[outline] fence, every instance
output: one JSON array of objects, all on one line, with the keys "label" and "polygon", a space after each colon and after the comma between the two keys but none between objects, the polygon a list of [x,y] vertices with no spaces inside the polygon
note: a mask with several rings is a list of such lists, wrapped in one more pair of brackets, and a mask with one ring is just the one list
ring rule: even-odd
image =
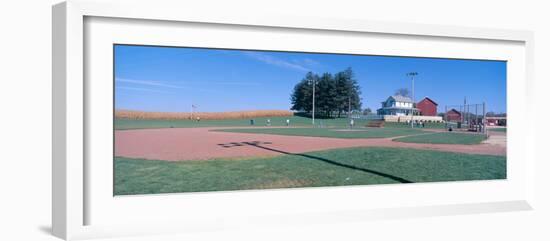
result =
[{"label": "fence", "polygon": [[466,103],[462,105],[449,105],[445,106],[445,113],[444,118],[445,122],[450,125],[455,124],[455,127],[461,129],[467,129],[470,131],[481,132],[485,133],[486,121],[486,108],[485,103],[477,104],[468,104]]}]

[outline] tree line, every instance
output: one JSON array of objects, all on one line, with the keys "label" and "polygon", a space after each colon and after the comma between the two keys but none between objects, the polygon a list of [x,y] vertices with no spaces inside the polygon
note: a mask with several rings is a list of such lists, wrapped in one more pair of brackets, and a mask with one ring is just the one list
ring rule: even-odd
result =
[{"label": "tree line", "polygon": [[291,95],[292,110],[311,114],[313,105],[313,88],[315,85],[315,112],[316,116],[331,117],[340,117],[344,113],[348,113],[349,110],[354,111],[360,111],[362,105],[360,96],[361,92],[360,87],[351,68],[348,68],[343,71],[332,74],[327,72],[320,75],[310,72],[308,72],[302,80],[296,84]]}]

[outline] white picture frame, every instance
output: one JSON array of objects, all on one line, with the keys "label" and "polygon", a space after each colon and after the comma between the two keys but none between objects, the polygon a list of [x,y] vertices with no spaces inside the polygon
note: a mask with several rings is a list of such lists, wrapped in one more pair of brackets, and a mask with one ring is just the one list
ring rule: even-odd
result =
[{"label": "white picture frame", "polygon": [[[53,162],[52,173],[53,195],[52,220],[53,234],[64,239],[72,239],[180,232],[188,232],[240,226],[253,226],[290,225],[294,222],[306,222],[319,223],[391,218],[412,217],[520,210],[531,210],[533,198],[535,158],[533,120],[525,117],[534,110],[520,107],[531,102],[533,66],[533,34],[528,31],[488,29],[463,27],[365,21],[342,19],[305,18],[290,16],[262,15],[216,16],[186,8],[184,3],[172,2],[131,2],[117,1],[103,2],[72,0],[53,6]],[[94,191],[106,184],[97,181],[92,174],[87,174],[90,168],[103,168],[85,159],[91,155],[90,143],[95,141],[87,138],[90,132],[90,112],[93,107],[88,102],[87,89],[100,87],[86,85],[86,68],[92,67],[89,62],[86,41],[121,41],[110,37],[108,33],[87,39],[87,35],[103,32],[85,28],[87,19],[109,19],[136,24],[155,23],[148,26],[152,30],[163,24],[205,24],[209,26],[223,26],[224,31],[240,28],[254,28],[251,32],[273,30],[280,34],[286,31],[314,32],[318,35],[342,34],[346,33],[388,36],[398,39],[419,38],[423,41],[449,41],[449,50],[453,45],[488,47],[485,55],[492,59],[502,59],[516,63],[511,71],[514,77],[509,79],[508,103],[510,111],[509,132],[509,168],[515,168],[513,178],[504,182],[490,182],[440,183],[410,186],[405,189],[385,186],[299,189],[290,191],[280,190],[237,192],[223,192],[208,194],[149,195],[145,197],[130,197],[111,203],[97,199]],[[346,197],[360,200],[360,196],[375,193],[389,197],[397,192],[422,192],[430,199],[446,189],[460,190],[465,197],[458,198],[451,195],[438,201],[407,200],[396,202],[372,201],[371,207],[361,209],[359,203],[351,201],[346,208],[339,208]],[[282,197],[300,200],[310,198],[324,199],[327,194],[344,198],[331,200],[332,205],[325,203],[306,209],[287,211],[294,207],[305,207],[306,203],[290,203],[280,200],[277,208],[267,209],[263,206],[239,206],[239,201],[252,199],[263,202],[273,203]],[[205,210],[197,206],[195,211],[189,209],[187,219],[182,219],[181,213],[169,211],[185,202],[189,205],[208,204],[221,199],[227,200],[233,212],[225,212],[223,208],[212,209],[211,213],[197,213]],[[170,45],[178,45],[178,42],[152,38],[129,37],[125,42],[149,43],[158,41]],[[156,216],[153,212],[135,212],[143,217],[122,217],[144,207],[162,213]],[[512,46],[508,55],[499,58],[498,43]],[[492,194],[492,198],[482,197],[487,190],[500,188],[504,191]],[[255,48],[293,48],[273,45]],[[98,222],[90,222],[90,216],[101,216]],[[448,51],[445,57],[450,57],[458,52]],[[127,28],[131,32],[130,28],[122,24],[116,29]],[[198,31],[209,31],[205,28],[194,28]],[[251,212],[264,212],[255,217]],[[103,200],[115,197],[102,195]],[[107,219],[117,220],[112,223],[104,222]],[[434,52],[432,57],[439,57],[440,53]],[[89,203],[102,203],[91,207]],[[147,223],[143,218],[154,220]],[[219,45],[213,41],[210,45]]]}]

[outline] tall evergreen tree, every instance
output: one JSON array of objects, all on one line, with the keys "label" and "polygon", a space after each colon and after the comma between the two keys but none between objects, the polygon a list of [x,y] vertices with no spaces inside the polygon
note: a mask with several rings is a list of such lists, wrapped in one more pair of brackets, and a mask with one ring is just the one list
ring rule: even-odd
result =
[{"label": "tall evergreen tree", "polygon": [[332,117],[335,112],[339,118],[342,113],[348,113],[351,108],[352,111],[361,110],[361,91],[358,83],[351,68],[346,69],[333,75],[329,73],[325,73],[319,76],[311,72],[307,73],[305,77],[295,86],[292,95],[291,93],[292,110],[301,111],[311,113],[312,109],[313,86],[315,82],[315,109],[316,113],[328,117]]},{"label": "tall evergreen tree", "polygon": [[[340,117],[343,112],[347,112],[351,109],[352,111],[356,110],[360,110],[362,105],[360,97],[361,91],[358,83],[354,76],[353,72],[351,68],[347,68],[346,70],[339,72],[335,75],[335,79],[337,95],[334,101],[336,102],[337,108],[338,117]],[[351,108],[349,107],[351,103]]]},{"label": "tall evergreen tree", "polygon": [[[357,110],[361,110],[362,103],[361,100],[360,96],[362,92],[358,83],[357,79],[355,79],[355,76],[351,68],[347,68],[344,72],[345,77],[346,75],[346,80],[348,84],[348,92],[349,98],[351,101],[345,106],[352,110],[353,111]],[[349,103],[351,103],[351,108],[349,108]]]},{"label": "tall evergreen tree", "polygon": [[324,73],[319,79],[317,86],[318,88],[316,91],[316,108],[318,108],[320,113],[321,113],[326,117],[331,117],[331,113],[335,110],[336,104],[334,100],[337,96],[334,79],[330,73]]},{"label": "tall evergreen tree", "polygon": [[348,101],[347,95],[348,97],[348,86],[344,72],[339,72],[335,74],[334,78],[336,90],[336,96],[334,100],[336,106],[337,114],[338,117],[341,117],[341,113],[346,110],[346,106]]},{"label": "tall evergreen tree", "polygon": [[301,111],[308,112],[308,113],[312,111],[312,104],[313,84],[318,81],[319,77],[311,72],[308,72],[304,78],[294,87],[294,91],[291,95],[291,101],[292,105],[291,110]]}]

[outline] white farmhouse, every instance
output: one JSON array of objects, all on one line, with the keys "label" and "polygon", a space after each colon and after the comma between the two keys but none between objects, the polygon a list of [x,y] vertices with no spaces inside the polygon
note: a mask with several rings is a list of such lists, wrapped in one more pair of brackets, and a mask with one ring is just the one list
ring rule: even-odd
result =
[{"label": "white farmhouse", "polygon": [[403,116],[413,114],[411,113],[417,114],[419,110],[413,106],[413,102],[411,98],[404,96],[399,95],[389,96],[386,101],[382,102],[382,107],[376,111],[378,115],[384,115]]}]

